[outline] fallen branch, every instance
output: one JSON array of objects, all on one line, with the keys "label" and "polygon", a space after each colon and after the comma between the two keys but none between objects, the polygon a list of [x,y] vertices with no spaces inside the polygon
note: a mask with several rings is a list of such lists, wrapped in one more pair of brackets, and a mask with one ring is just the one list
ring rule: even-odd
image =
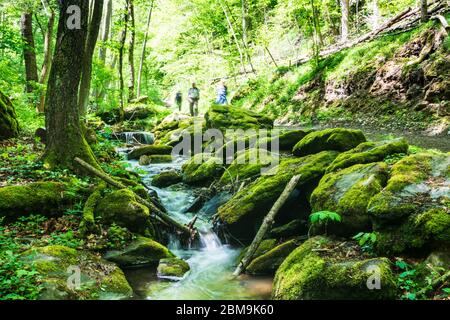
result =
[{"label": "fallen branch", "polygon": [[438,20],[441,24],[443,28],[446,35],[448,35],[448,33],[450,29],[450,27],[445,17],[441,15],[437,14],[439,15],[432,16],[431,19],[434,20]]},{"label": "fallen branch", "polygon": [[[131,190],[134,194],[138,202],[146,206],[162,220],[169,225],[173,227],[177,230],[183,234],[192,238],[192,230],[186,226],[179,223],[163,212],[157,207],[152,203],[144,199],[135,193]],[[110,185],[116,188],[121,189],[126,189],[127,187],[123,184],[115,180],[111,177],[104,173],[96,169],[81,159],[79,158],[75,158],[75,161],[82,167],[93,175],[101,179]]]},{"label": "fallen branch", "polygon": [[441,276],[434,279],[430,285],[430,286],[424,288],[417,293],[419,295],[426,295],[428,291],[433,290],[440,285],[446,283],[446,281],[450,279],[450,271],[447,272]]},{"label": "fallen branch", "polygon": [[248,250],[232,275],[235,277],[239,276],[246,268],[252,260],[254,255],[256,251],[260,245],[267,232],[269,231],[273,224],[276,216],[293,191],[297,185],[300,179],[301,175],[296,175],[289,182],[280,196],[264,219],[261,226]]}]

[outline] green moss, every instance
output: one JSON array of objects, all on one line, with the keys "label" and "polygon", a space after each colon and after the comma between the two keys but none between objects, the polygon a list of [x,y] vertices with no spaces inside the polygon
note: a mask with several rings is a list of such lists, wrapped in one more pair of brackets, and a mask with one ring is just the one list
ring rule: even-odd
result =
[{"label": "green moss", "polygon": [[133,295],[133,291],[124,274],[122,270],[116,267],[112,272],[104,276],[101,283],[101,291],[97,294],[99,294],[99,299],[105,300],[118,299],[123,299],[123,297],[130,297]]},{"label": "green moss", "polygon": [[67,187],[64,183],[46,182],[37,182],[26,185],[4,187],[0,188],[0,217],[3,216],[9,219],[13,219],[23,215],[38,214],[45,216],[61,215],[68,206],[73,202],[74,198],[70,193],[66,192]]},{"label": "green moss", "polygon": [[143,237],[138,237],[137,239],[123,249],[110,251],[105,254],[104,258],[108,260],[116,263],[120,266],[127,267],[141,265],[157,265],[160,259],[176,257],[175,255],[164,246],[157,242],[151,239]]},{"label": "green moss", "polygon": [[278,157],[267,152],[259,152],[264,150],[262,150],[251,148],[253,149],[246,150],[239,153],[231,164],[225,171],[222,176],[220,180],[220,184],[227,184],[234,183],[248,179],[252,179],[256,178],[261,175],[262,169],[268,167],[270,164],[275,163],[279,160]]},{"label": "green moss", "polygon": [[[374,164],[367,164],[355,165],[337,172],[328,174],[323,177],[318,186],[311,195],[310,201],[313,212],[326,211],[336,212],[341,215],[342,221],[338,223],[329,223],[326,227],[327,233],[342,236],[352,236],[359,232],[371,230],[371,223],[370,218],[367,212],[367,207],[371,199],[381,191],[386,184],[387,178],[387,165],[383,163],[378,163]],[[311,231],[316,234],[325,232],[324,227],[320,226]]]},{"label": "green moss", "polygon": [[170,155],[172,152],[172,147],[164,145],[148,145],[150,146],[145,146],[136,148],[129,152],[128,155],[128,159],[131,160],[138,159],[142,156],[145,155],[149,156],[156,155]]},{"label": "green moss", "polygon": [[[261,256],[277,246],[278,241],[276,240],[278,239],[264,239],[260,244],[256,250],[254,254],[255,257]],[[238,263],[243,259],[249,248],[250,247],[246,247],[246,248],[242,250],[236,261]]]},{"label": "green moss", "polygon": [[148,156],[146,155],[142,155],[139,160],[139,164],[142,166],[146,166],[151,164],[170,163],[174,160],[173,159],[171,155],[152,155]]},{"label": "green moss", "polygon": [[174,258],[170,258],[166,259],[161,259],[158,266],[157,271],[159,277],[171,277],[182,278],[190,269],[189,264],[183,260],[182,259]]},{"label": "green moss", "polygon": [[234,107],[217,105],[213,105],[205,115],[206,125],[207,129],[217,129],[225,131],[227,129],[240,129],[244,130],[249,129],[271,129],[273,126],[273,120],[264,115],[260,114],[244,109]]},{"label": "green moss", "polygon": [[82,220],[80,224],[80,232],[85,235],[92,233],[96,231],[95,218],[95,209],[97,204],[100,200],[102,196],[102,190],[107,187],[105,184],[101,184],[98,188],[97,187],[91,195],[90,195],[85,204],[83,210],[83,215]]},{"label": "green moss", "polygon": [[256,256],[251,262],[246,269],[246,273],[256,275],[273,275],[278,268],[285,259],[299,244],[298,240],[293,239],[279,245],[267,252],[261,255]]},{"label": "green moss", "polygon": [[163,188],[182,182],[182,177],[177,171],[173,170],[169,171],[166,171],[159,174],[153,177],[152,184],[154,186],[159,188]]},{"label": "green moss", "polygon": [[107,195],[99,201],[95,211],[96,215],[100,217],[104,224],[115,224],[128,229],[132,232],[136,232],[145,236],[150,236],[154,235],[154,230],[150,220],[150,213],[147,207],[137,202],[136,198],[133,192],[126,189],[115,191]]},{"label": "green moss", "polygon": [[306,234],[308,230],[306,228],[306,222],[301,220],[302,219],[296,219],[294,220],[293,220],[288,223],[278,227],[273,228],[270,232],[269,237],[272,237],[278,239],[285,239],[294,236],[298,236],[302,234]]},{"label": "green moss", "polygon": [[337,157],[337,152],[331,151],[327,151],[302,158],[282,159],[280,165],[272,169],[263,176],[258,179],[235,194],[229,202],[219,208],[218,213],[219,218],[225,225],[227,229],[235,236],[247,239],[252,239],[258,226],[273,204],[280,195],[288,182],[295,175],[300,174],[301,178],[297,188],[303,191],[303,195],[308,194],[308,190],[315,187],[329,165]]},{"label": "green moss", "polygon": [[387,157],[394,154],[401,153],[407,154],[409,146],[405,139],[396,139],[398,140],[374,142],[366,142],[359,145],[355,148],[339,155],[327,170],[327,172],[331,172],[349,167],[356,164],[363,164],[383,161]]},{"label": "green moss", "polygon": [[0,140],[2,140],[17,137],[19,133],[19,125],[13,104],[12,103],[7,96],[5,96],[0,90]]},{"label": "green moss", "polygon": [[[336,247],[338,243],[322,237],[317,237],[309,240],[293,251],[284,261],[276,272],[273,291],[273,298],[281,300],[326,299],[394,299],[396,291],[396,287],[389,260],[385,258],[367,259],[361,258],[349,260],[338,259],[331,254],[323,254],[315,250],[332,245]],[[368,279],[374,274],[371,268],[375,267],[379,270],[381,289],[377,290],[370,290],[367,286]]]},{"label": "green moss", "polygon": [[354,148],[367,140],[361,130],[354,130],[338,128],[334,129],[328,129],[321,131],[310,133],[294,146],[293,150],[293,154],[297,156],[303,156],[320,152],[326,150],[346,151]]},{"label": "green moss", "polygon": [[189,161],[184,164],[182,168],[183,176],[183,182],[189,184],[198,185],[210,183],[216,178],[220,176],[224,171],[223,160],[219,158],[212,156],[208,154],[200,153],[192,157]]}]

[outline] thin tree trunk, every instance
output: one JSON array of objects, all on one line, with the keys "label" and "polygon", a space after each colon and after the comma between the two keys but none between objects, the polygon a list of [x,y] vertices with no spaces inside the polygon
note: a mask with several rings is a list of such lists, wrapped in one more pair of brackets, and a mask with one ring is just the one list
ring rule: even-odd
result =
[{"label": "thin tree trunk", "polygon": [[27,12],[22,14],[21,21],[21,30],[23,41],[23,52],[25,65],[26,85],[26,92],[31,93],[34,91],[35,85],[39,80],[38,76],[37,67],[34,38],[33,33],[33,27],[32,22],[33,20],[31,12]]},{"label": "thin tree trunk", "polygon": [[380,12],[378,2],[378,0],[372,0],[372,30],[376,30],[379,26],[380,22]]},{"label": "thin tree trunk", "polygon": [[146,53],[146,49],[148,38],[149,33],[149,29],[151,21],[154,4],[154,0],[152,0],[151,4],[149,9],[147,22],[145,35],[144,38],[140,63],[138,74],[137,91],[137,97],[139,98],[141,95],[142,75],[143,69]]},{"label": "thin tree trunk", "polygon": [[106,0],[107,2],[106,6],[105,7],[105,12],[103,22],[101,38],[102,45],[99,50],[99,60],[104,64],[106,60],[107,50],[105,44],[109,39],[111,23],[113,7],[113,3],[112,0]]},{"label": "thin tree trunk", "polygon": [[130,33],[130,39],[128,55],[129,62],[130,74],[128,89],[128,101],[134,100],[135,96],[135,68],[134,59],[135,37],[135,22],[134,5],[133,0],[129,0],[129,11]]},{"label": "thin tree trunk", "polygon": [[86,115],[89,102],[91,84],[92,72],[92,66],[93,56],[99,33],[100,26],[103,9],[104,0],[93,0],[92,3],[93,8],[91,20],[89,24],[87,38],[84,48],[85,52],[83,56],[82,71],[82,75],[79,94],[79,102],[80,113],[83,118]]},{"label": "thin tree trunk", "polygon": [[119,80],[120,100],[120,120],[122,120],[124,115],[124,89],[123,66],[123,61],[125,45],[126,38],[128,29],[129,9],[129,0],[126,0],[126,7],[124,13],[125,11],[123,18],[123,23],[124,25],[121,34],[119,44],[120,42],[118,62],[119,64]]},{"label": "thin tree trunk", "polygon": [[238,40],[237,36],[235,32],[227,11],[221,0],[219,0],[220,5],[225,15],[229,29],[233,37],[236,46],[240,56],[240,62],[242,67],[245,74],[247,74],[247,72],[244,61],[244,57],[243,52]]},{"label": "thin tree trunk", "polygon": [[[48,19],[47,28],[44,38],[44,59],[41,71],[39,82],[40,84],[45,85],[48,81],[49,76],[52,63],[52,44],[54,31],[55,13],[53,9],[49,8],[49,15]],[[40,101],[37,110],[39,113],[43,113],[45,110],[45,97],[46,93],[44,89],[41,94]]]},{"label": "thin tree trunk", "polygon": [[297,185],[300,179],[301,175],[295,175],[290,181],[285,188],[283,192],[280,196],[264,219],[261,226],[258,231],[252,243],[246,253],[244,257],[237,267],[233,274],[234,278],[238,276],[243,272],[252,260],[256,251],[264,238],[266,234],[271,228],[279,211],[287,200],[294,189]]},{"label": "thin tree trunk", "polygon": [[[61,1],[60,7],[57,39],[48,84],[45,112],[46,117],[47,141],[46,149],[42,159],[47,168],[53,168],[58,167],[75,169],[74,158],[78,157],[97,168],[100,168],[93,153],[84,137],[80,121],[78,103],[78,94],[81,77],[83,57],[88,25],[87,17],[89,13],[88,1],[83,0]],[[81,15],[81,28],[69,29],[67,22],[73,19],[73,13],[67,8],[72,5],[79,9]]]},{"label": "thin tree trunk", "polygon": [[427,22],[429,20],[428,9],[428,4],[427,0],[421,0],[421,21],[423,22]]},{"label": "thin tree trunk", "polygon": [[248,39],[247,34],[249,22],[248,24],[248,5],[246,0],[241,0],[242,18],[242,31],[243,29],[242,39],[245,46],[248,46]]},{"label": "thin tree trunk", "polygon": [[349,35],[349,0],[340,0],[341,2],[341,41],[345,43],[348,39]]}]

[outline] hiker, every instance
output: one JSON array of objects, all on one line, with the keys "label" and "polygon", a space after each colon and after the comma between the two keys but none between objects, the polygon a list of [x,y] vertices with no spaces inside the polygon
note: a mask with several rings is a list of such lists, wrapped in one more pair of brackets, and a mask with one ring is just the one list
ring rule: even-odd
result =
[{"label": "hiker", "polygon": [[178,91],[175,96],[175,103],[178,107],[180,113],[182,109],[182,95],[181,91]]},{"label": "hiker", "polygon": [[198,115],[198,105],[200,97],[200,92],[198,88],[196,87],[196,83],[192,83],[192,87],[189,89],[188,94],[188,98],[191,116],[195,117],[196,116]]},{"label": "hiker", "polygon": [[223,82],[222,80],[217,88],[217,92],[218,98],[217,96],[216,104],[221,105],[228,105],[227,95],[228,93],[228,89],[224,81]]}]

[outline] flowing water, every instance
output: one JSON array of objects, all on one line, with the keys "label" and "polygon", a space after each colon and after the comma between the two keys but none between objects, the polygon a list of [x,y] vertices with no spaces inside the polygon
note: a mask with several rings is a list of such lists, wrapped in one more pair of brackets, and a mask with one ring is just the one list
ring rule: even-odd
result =
[{"label": "flowing water", "polygon": [[[128,279],[140,298],[154,300],[161,299],[165,300],[200,299],[265,299],[270,297],[272,279],[250,277],[231,280],[231,274],[234,269],[240,249],[234,248],[222,243],[216,234],[212,231],[211,216],[217,212],[217,207],[228,200],[228,195],[220,194],[208,201],[198,213],[198,219],[196,225],[200,233],[200,248],[183,248],[174,237],[167,247],[178,256],[184,259],[189,263],[191,270],[182,280],[176,282],[157,278],[154,268],[133,269],[126,271]],[[176,185],[163,189],[152,187],[157,193],[162,203],[172,217],[182,223],[187,223],[192,220],[193,215],[184,212],[192,205],[195,199],[193,190],[184,185]],[[155,164],[148,166],[140,166],[137,161],[129,161],[132,167],[146,173],[142,175],[144,184],[151,186],[152,177],[163,171],[174,169],[180,169],[185,160],[181,157],[168,164]]]}]

